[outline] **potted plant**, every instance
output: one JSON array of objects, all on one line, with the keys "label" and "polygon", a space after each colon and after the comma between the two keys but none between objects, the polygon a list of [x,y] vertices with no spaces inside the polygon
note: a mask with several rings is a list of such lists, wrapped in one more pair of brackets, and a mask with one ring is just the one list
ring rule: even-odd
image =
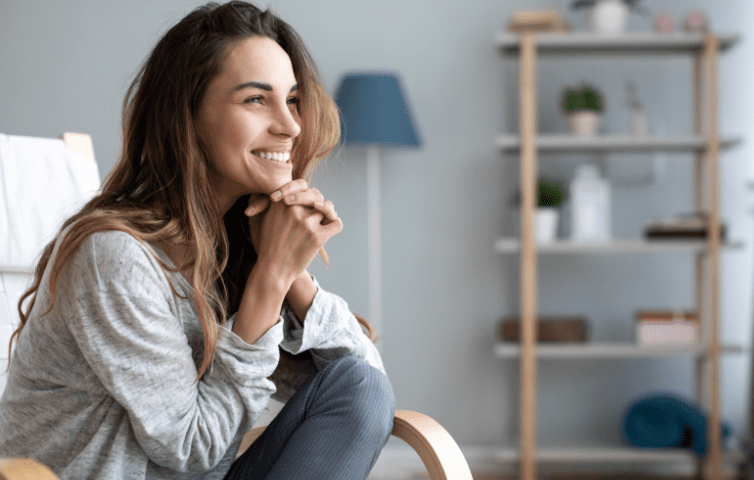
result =
[{"label": "potted plant", "polygon": [[[538,182],[538,191],[537,204],[534,221],[536,239],[538,244],[547,244],[553,242],[557,237],[559,214],[559,208],[565,198],[565,193],[561,185],[555,182],[541,178]],[[521,203],[521,192],[519,189],[514,198],[514,206],[519,210]],[[520,219],[519,215],[516,219]]]},{"label": "potted plant", "polygon": [[570,128],[572,133],[578,135],[593,135],[597,133],[599,125],[600,115],[604,108],[604,103],[602,100],[602,96],[594,86],[584,85],[580,88],[574,89],[568,88],[564,91],[562,103],[563,108],[568,117]]},{"label": "potted plant", "polygon": [[576,9],[585,8],[589,8],[589,17],[592,30],[599,34],[610,35],[618,35],[624,31],[629,11],[633,10],[640,13],[644,11],[640,5],[639,7],[640,0],[577,0],[572,3],[572,8]]}]

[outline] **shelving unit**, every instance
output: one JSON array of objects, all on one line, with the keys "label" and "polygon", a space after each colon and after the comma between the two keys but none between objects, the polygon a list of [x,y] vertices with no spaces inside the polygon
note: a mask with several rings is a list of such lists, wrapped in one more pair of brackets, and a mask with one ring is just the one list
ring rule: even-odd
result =
[{"label": "shelving unit", "polygon": [[[521,384],[520,401],[521,434],[520,447],[501,448],[498,455],[500,460],[520,463],[520,479],[536,480],[538,462],[659,462],[686,461],[693,458],[688,450],[653,450],[591,446],[561,448],[538,445],[536,431],[537,360],[558,359],[626,359],[683,356],[696,360],[696,399],[709,413],[707,456],[697,464],[698,475],[715,480],[721,480],[723,461],[739,460],[740,454],[723,451],[720,432],[719,355],[746,353],[746,348],[734,345],[719,345],[719,260],[721,249],[740,248],[741,242],[721,243],[718,204],[718,163],[720,151],[738,145],[740,138],[719,137],[717,123],[717,61],[719,53],[730,48],[740,40],[740,35],[633,33],[610,37],[590,33],[520,34],[501,33],[493,39],[502,52],[519,56],[520,135],[499,135],[494,142],[501,152],[519,154],[521,171],[521,238],[500,238],[494,244],[495,252],[520,255],[520,297],[521,344],[499,343],[494,350],[495,356],[505,359],[520,359]],[[694,347],[659,348],[620,343],[537,345],[536,338],[537,298],[537,259],[539,254],[579,255],[606,254],[645,254],[688,253],[696,256],[696,307],[701,319],[701,341]],[[563,240],[539,247],[535,242],[533,221],[536,195],[537,159],[539,153],[654,152],[659,151],[685,152],[696,157],[696,211],[707,213],[709,237],[704,240],[616,240],[598,243],[575,243]],[[536,127],[536,64],[538,55],[692,55],[694,59],[695,134],[683,136],[651,136],[606,135],[589,137],[565,135],[538,135]]]}]

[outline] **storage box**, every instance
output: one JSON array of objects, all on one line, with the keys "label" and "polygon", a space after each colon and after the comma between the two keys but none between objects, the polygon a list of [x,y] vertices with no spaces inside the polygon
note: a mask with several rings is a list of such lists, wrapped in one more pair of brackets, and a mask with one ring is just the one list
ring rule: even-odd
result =
[{"label": "storage box", "polygon": [[[587,321],[582,317],[539,317],[537,324],[537,342],[586,342],[588,334]],[[510,317],[502,321],[500,327],[500,338],[504,341],[520,342],[521,327],[519,317]]]},{"label": "storage box", "polygon": [[699,321],[698,314],[693,311],[656,311],[640,311],[636,313],[637,329],[637,343],[642,346],[692,346],[697,344],[699,340]]}]

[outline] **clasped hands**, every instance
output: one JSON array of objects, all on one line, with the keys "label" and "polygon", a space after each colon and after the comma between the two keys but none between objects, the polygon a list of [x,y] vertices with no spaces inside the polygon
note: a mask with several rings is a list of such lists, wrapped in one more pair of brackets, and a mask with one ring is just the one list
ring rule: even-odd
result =
[{"label": "clasped hands", "polygon": [[278,273],[288,278],[295,278],[304,272],[314,257],[328,239],[341,231],[343,224],[334,209],[332,202],[324,200],[323,196],[316,188],[309,188],[304,179],[298,179],[284,185],[270,195],[262,194],[251,194],[245,213],[249,221],[251,240],[259,259],[267,261],[283,270]]}]

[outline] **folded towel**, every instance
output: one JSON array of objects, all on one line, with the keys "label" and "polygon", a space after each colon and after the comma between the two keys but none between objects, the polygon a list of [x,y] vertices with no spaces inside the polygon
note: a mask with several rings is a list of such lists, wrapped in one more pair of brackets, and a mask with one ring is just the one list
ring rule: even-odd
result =
[{"label": "folded towel", "polygon": [[[700,456],[705,455],[707,444],[707,418],[701,407],[690,401],[682,399],[671,394],[656,394],[639,400],[629,407],[624,419],[624,435],[627,442],[633,446],[645,448],[690,448]],[[723,421],[722,430],[723,440],[731,434],[731,426]]]},{"label": "folded towel", "polygon": [[19,268],[31,268],[47,243],[52,239],[62,223],[93,197],[100,185],[100,178],[96,163],[65,147],[63,140],[56,139],[6,135],[0,134],[0,265]]}]

